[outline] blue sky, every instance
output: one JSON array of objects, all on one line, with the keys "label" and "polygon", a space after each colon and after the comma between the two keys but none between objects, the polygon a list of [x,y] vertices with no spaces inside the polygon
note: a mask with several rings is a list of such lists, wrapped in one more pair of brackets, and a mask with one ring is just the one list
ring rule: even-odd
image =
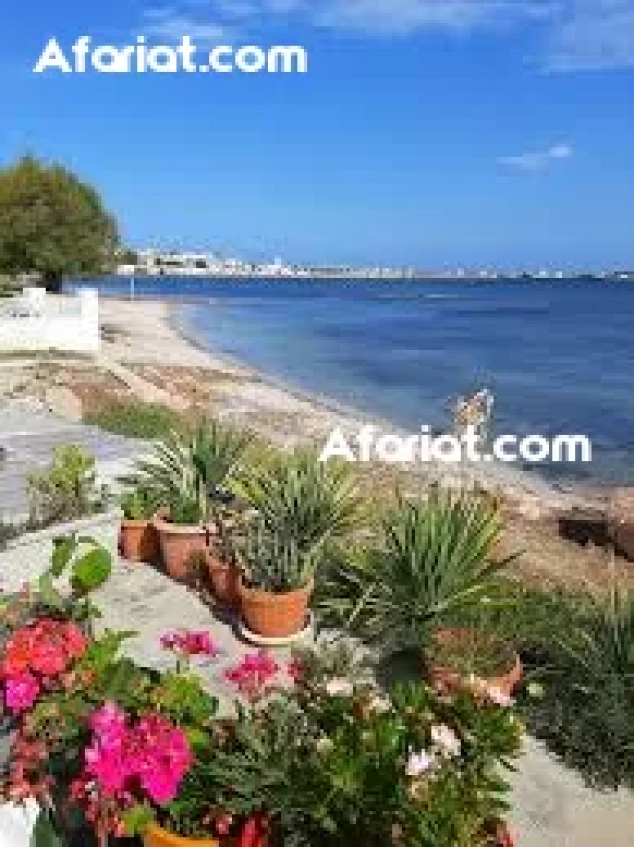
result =
[{"label": "blue sky", "polygon": [[[245,256],[280,255],[290,260],[414,264],[424,268],[461,265],[532,266],[634,265],[634,0],[172,0],[112,0],[88,4],[82,0],[23,0],[0,8],[0,164],[27,151],[65,163],[99,186],[130,244],[219,249]],[[66,50],[84,33],[98,43],[123,45],[144,34],[157,43],[167,43],[187,32],[205,49],[213,44],[300,44],[309,50],[310,69],[306,75],[34,75],[31,70],[49,38],[56,37]]]}]

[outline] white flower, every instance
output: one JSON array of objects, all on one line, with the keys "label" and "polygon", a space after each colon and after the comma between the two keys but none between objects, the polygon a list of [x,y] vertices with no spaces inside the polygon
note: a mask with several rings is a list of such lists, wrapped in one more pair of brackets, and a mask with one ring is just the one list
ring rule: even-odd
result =
[{"label": "white flower", "polygon": [[461,741],[451,728],[444,724],[442,725],[434,725],[431,729],[431,735],[434,745],[439,748],[443,755],[450,756],[459,756],[461,749]]},{"label": "white flower", "polygon": [[409,758],[406,767],[406,775],[411,778],[417,778],[427,773],[435,767],[436,759],[433,753],[429,753],[424,750],[418,753],[410,752]]},{"label": "white flower", "polygon": [[488,686],[486,690],[486,695],[491,702],[499,706],[507,708],[513,706],[514,700],[509,695],[505,694],[502,690],[495,686]]},{"label": "white flower", "polygon": [[354,692],[354,687],[351,682],[345,679],[340,679],[336,678],[329,681],[326,685],[326,692],[331,696],[351,697]]},{"label": "white flower", "polygon": [[318,753],[324,755],[328,753],[333,749],[334,743],[330,737],[326,736],[321,736],[317,741],[315,746]]},{"label": "white flower", "polygon": [[368,703],[368,707],[371,713],[378,714],[383,714],[389,712],[391,708],[391,703],[388,697],[378,695],[374,695]]}]

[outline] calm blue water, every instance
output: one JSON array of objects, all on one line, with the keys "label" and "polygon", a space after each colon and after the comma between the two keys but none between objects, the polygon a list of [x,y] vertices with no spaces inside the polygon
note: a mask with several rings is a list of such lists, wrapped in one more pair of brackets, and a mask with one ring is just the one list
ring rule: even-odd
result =
[{"label": "calm blue water", "polygon": [[[587,282],[440,282],[394,283],[190,280],[137,280],[137,293],[158,296],[199,296],[210,301],[181,306],[181,318],[196,337],[218,350],[304,389],[325,395],[415,430],[423,423],[446,428],[450,403],[458,396],[487,385],[496,395],[496,431],[523,434],[584,433],[593,439],[595,459],[592,465],[567,466],[564,476],[634,483],[634,285]],[[127,280],[103,283],[104,291],[128,291]]]}]

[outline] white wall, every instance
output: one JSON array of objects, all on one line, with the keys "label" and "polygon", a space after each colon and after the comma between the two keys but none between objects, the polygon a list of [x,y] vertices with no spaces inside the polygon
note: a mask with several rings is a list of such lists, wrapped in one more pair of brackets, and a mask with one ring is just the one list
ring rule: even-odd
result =
[{"label": "white wall", "polygon": [[98,292],[91,289],[83,289],[73,298],[50,297],[43,289],[25,289],[22,297],[8,303],[0,314],[0,352],[11,352],[51,350],[92,354],[98,353],[100,345]]}]

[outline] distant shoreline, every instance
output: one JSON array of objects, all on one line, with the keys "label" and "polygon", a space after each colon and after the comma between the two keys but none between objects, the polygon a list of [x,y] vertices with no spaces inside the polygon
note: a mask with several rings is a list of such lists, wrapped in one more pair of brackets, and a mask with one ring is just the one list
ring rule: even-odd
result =
[{"label": "distant shoreline", "polygon": [[163,274],[150,274],[140,271],[128,274],[112,274],[86,279],[80,278],[66,281],[68,285],[84,284],[94,281],[100,284],[122,285],[127,280],[134,279],[139,281],[160,283],[169,280],[197,281],[204,282],[214,281],[223,282],[259,281],[274,284],[279,282],[300,281],[309,284],[315,282],[328,282],[405,283],[427,282],[443,283],[452,282],[470,284],[505,283],[578,283],[623,284],[634,283],[634,272],[617,272],[610,274],[576,273],[565,273],[561,275],[521,274],[490,272],[457,273],[419,272],[412,274],[406,272],[377,274],[362,271],[336,274],[319,272],[308,274],[302,272],[279,275],[269,275],[252,272],[228,273],[185,273],[177,271]]}]

